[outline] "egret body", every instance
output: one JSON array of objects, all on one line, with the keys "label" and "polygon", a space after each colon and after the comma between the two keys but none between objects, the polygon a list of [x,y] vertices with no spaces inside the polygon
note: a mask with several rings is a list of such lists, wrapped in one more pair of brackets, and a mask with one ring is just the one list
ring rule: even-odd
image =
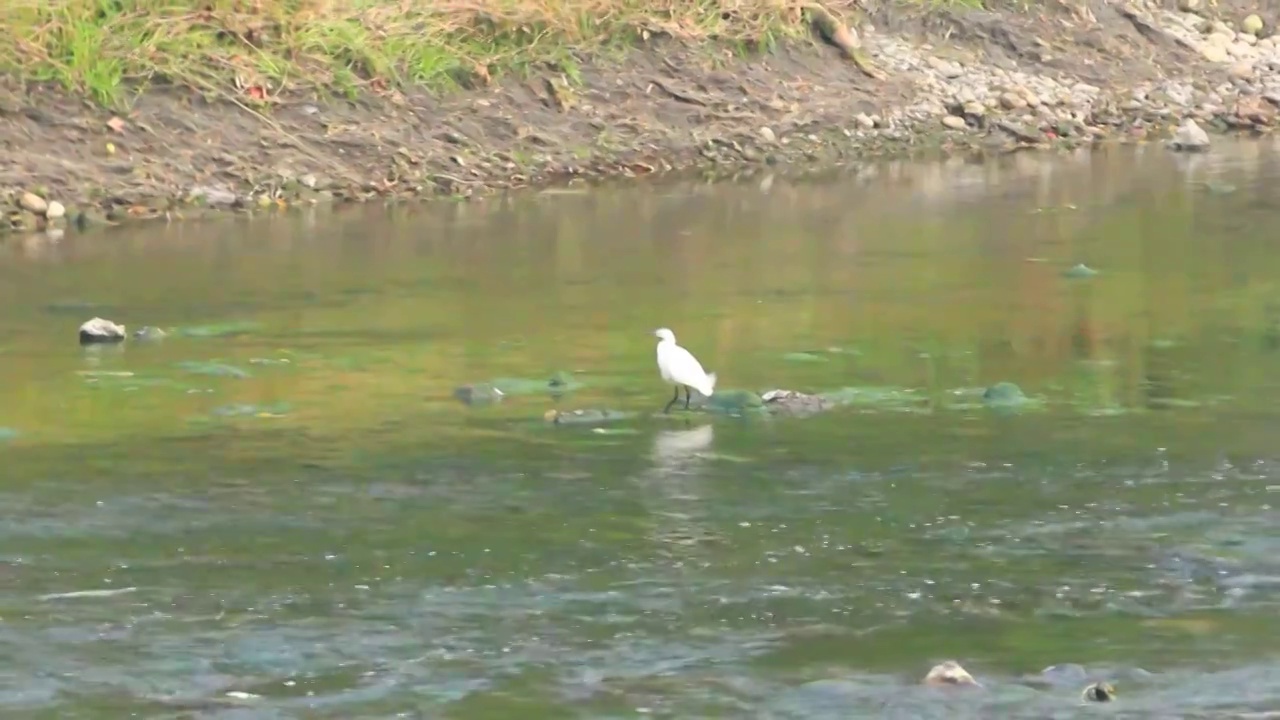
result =
[{"label": "egret body", "polygon": [[707,373],[696,358],[687,350],[677,344],[674,334],[670,329],[662,328],[653,333],[660,339],[657,345],[657,361],[661,376],[664,380],[675,385],[675,395],[663,410],[666,414],[679,399],[680,387],[684,386],[686,395],[685,410],[689,409],[691,397],[691,388],[697,389],[702,395],[709,397],[713,394],[716,381],[716,373]]}]

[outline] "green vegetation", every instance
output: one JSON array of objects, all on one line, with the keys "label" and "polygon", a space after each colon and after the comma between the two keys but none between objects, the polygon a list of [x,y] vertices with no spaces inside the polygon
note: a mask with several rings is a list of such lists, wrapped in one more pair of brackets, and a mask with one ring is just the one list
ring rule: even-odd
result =
[{"label": "green vegetation", "polygon": [[177,2],[166,0],[24,0],[0,5],[0,63],[4,72],[27,79],[54,82],[109,106],[127,105],[133,94],[153,83],[175,84],[257,105],[286,90],[316,90],[353,95],[362,91],[384,92],[411,83],[438,90],[482,85],[499,76],[540,66],[553,68],[573,80],[582,53],[610,51],[665,36],[738,51],[769,47],[783,36],[804,33],[802,4],[792,0],[570,0],[562,3],[527,0],[402,0],[216,0]]}]

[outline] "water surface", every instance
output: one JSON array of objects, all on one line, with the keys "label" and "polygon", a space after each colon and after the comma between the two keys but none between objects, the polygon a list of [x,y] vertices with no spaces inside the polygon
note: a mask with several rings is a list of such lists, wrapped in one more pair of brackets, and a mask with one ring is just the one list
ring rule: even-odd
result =
[{"label": "water surface", "polygon": [[[679,717],[1085,717],[1077,684],[1045,690],[1019,681],[1053,663],[1079,663],[1119,688],[1108,714],[1126,717],[1228,717],[1280,707],[1280,535],[1277,530],[1280,327],[1278,146],[1252,143],[1185,158],[1154,147],[1066,157],[1014,155],[992,164],[882,164],[822,175],[562,190],[473,202],[309,212],[298,218],[165,225],[0,245],[0,515],[0,708],[6,717],[452,718]],[[666,325],[730,388],[861,389],[868,401],[806,419],[659,412],[672,392],[656,377],[651,330]],[[581,384],[560,397],[539,391],[471,407],[454,397],[455,387],[507,378],[541,381],[567,371]],[[93,315],[172,331],[162,342],[80,349],[74,328]],[[985,684],[979,692],[939,692],[918,686],[931,663],[956,658]],[[544,423],[549,409],[605,408],[637,414],[602,431]],[[1037,401],[1018,412],[982,407],[981,389],[1007,380]],[[1063,274],[1081,262],[1099,273],[1087,279]]]}]

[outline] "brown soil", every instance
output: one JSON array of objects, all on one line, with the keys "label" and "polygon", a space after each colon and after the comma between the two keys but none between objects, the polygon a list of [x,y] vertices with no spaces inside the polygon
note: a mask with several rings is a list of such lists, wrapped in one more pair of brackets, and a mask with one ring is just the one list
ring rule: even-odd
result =
[{"label": "brown soil", "polygon": [[[184,91],[154,91],[140,98],[121,126],[108,112],[50,88],[24,87],[13,78],[0,87],[1,193],[34,190],[71,208],[123,216],[161,214],[178,206],[194,187],[222,187],[253,204],[263,196],[358,199],[394,194],[471,194],[484,189],[532,185],[578,176],[631,175],[707,166],[730,170],[765,163],[826,164],[877,155],[977,147],[1007,149],[1038,143],[982,127],[954,134],[927,122],[909,137],[858,131],[857,114],[880,115],[919,99],[918,77],[890,72],[864,72],[829,45],[801,43],[759,59],[712,58],[705,49],[683,47],[671,41],[633,52],[624,63],[587,63],[579,86],[570,87],[551,72],[445,98],[391,92],[350,102],[286,96],[263,114],[227,101],[211,103]],[[1115,89],[1166,74],[1198,81],[1225,76],[1221,66],[1208,66],[1186,48],[1156,33],[1145,32],[1111,4],[1096,2],[1040,6],[1036,13],[919,11],[885,8],[863,15],[878,37],[908,38],[925,53],[960,62],[1076,80]],[[1217,7],[1224,16],[1239,12],[1227,1]]]}]

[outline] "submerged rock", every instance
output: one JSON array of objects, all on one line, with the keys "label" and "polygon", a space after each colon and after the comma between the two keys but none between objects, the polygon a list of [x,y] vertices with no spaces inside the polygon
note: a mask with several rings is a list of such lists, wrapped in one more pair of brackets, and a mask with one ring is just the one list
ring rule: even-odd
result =
[{"label": "submerged rock", "polygon": [[230,337],[250,333],[258,329],[259,325],[253,322],[229,322],[223,323],[183,328],[178,331],[180,335],[195,338],[217,338]]},{"label": "submerged rock", "polygon": [[523,395],[546,394],[556,397],[580,388],[583,384],[575,379],[572,374],[566,371],[557,371],[547,379],[524,378],[496,378],[486,382],[472,383],[455,388],[453,395],[462,402],[469,405],[489,404],[500,401],[503,397]]},{"label": "submerged rock", "polygon": [[1084,279],[1096,276],[1099,272],[1081,263],[1067,269],[1063,273],[1064,277],[1071,279]]},{"label": "submerged rock", "polygon": [[546,412],[543,417],[547,422],[559,425],[594,425],[627,420],[636,417],[636,413],[604,409],[581,409],[569,411],[561,411],[553,409]]},{"label": "submerged rock", "polygon": [[243,379],[250,377],[250,373],[240,368],[227,364],[214,362],[184,361],[177,363],[176,367],[192,374]]},{"label": "submerged rock", "polygon": [[1168,144],[1171,150],[1186,152],[1201,152],[1207,150],[1210,145],[1210,140],[1208,135],[1193,119],[1189,118],[1175,131],[1173,138]]},{"label": "submerged rock", "polygon": [[123,341],[126,336],[126,327],[99,317],[95,317],[82,324],[79,328],[79,341],[81,345],[100,343],[117,343]]},{"label": "submerged rock", "polygon": [[162,339],[168,334],[162,329],[151,326],[145,326],[133,332],[133,339],[141,341],[154,341]]},{"label": "submerged rock", "polygon": [[957,661],[948,660],[933,667],[925,677],[923,681],[925,685],[940,686],[962,685],[967,686],[981,686]]},{"label": "submerged rock", "polygon": [[818,413],[831,407],[832,403],[821,396],[808,394],[790,390],[774,389],[763,393],[761,398],[765,406],[772,412],[779,412],[794,415],[808,415]]},{"label": "submerged rock", "polygon": [[482,405],[500,402],[504,395],[502,391],[489,384],[481,383],[460,386],[454,390],[454,396],[460,401],[468,405]]}]

